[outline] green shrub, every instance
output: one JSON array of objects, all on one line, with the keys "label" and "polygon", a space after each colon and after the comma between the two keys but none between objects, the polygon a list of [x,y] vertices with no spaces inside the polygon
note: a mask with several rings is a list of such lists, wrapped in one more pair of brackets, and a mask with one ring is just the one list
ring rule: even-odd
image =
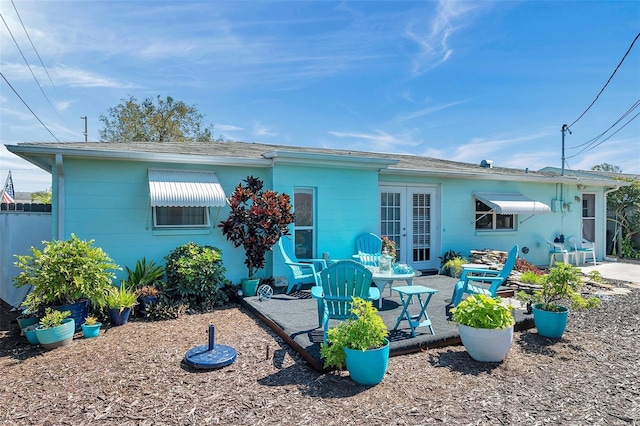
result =
[{"label": "green shrub", "polygon": [[498,297],[492,298],[483,294],[473,294],[462,301],[454,308],[451,309],[453,322],[476,328],[493,329],[501,329],[511,327],[515,322],[511,312],[511,306],[506,306],[502,304],[502,300]]},{"label": "green shrub", "polygon": [[125,266],[125,270],[127,273],[127,278],[122,282],[128,289],[135,290],[139,290],[146,286],[153,286],[159,283],[163,277],[165,272],[163,267],[161,265],[157,265],[152,259],[147,263],[145,256],[140,260],[136,261],[135,269],[132,270]]},{"label": "green shrub", "polygon": [[64,305],[78,302],[83,298],[88,298],[94,307],[105,307],[104,298],[112,285],[112,281],[115,277],[114,270],[120,269],[103,250],[93,245],[94,240],[81,240],[72,233],[68,241],[54,241],[44,242],[43,251],[31,246],[32,255],[16,255],[17,261],[13,264],[22,271],[14,279],[15,287],[34,286],[32,291],[44,306]]},{"label": "green shrub", "polygon": [[175,319],[186,312],[187,308],[185,305],[178,302],[174,302],[167,298],[165,294],[161,294],[158,298],[157,302],[146,307],[147,318],[153,320],[166,320]]},{"label": "green shrub", "polygon": [[167,281],[164,291],[168,298],[173,302],[178,302],[189,305],[193,308],[208,308],[212,306],[218,306],[228,303],[228,296],[220,289],[225,283],[225,269],[222,262],[221,251],[214,247],[206,245],[200,245],[193,242],[189,242],[173,250],[169,255],[165,257],[166,263],[165,269]]},{"label": "green shrub", "polygon": [[543,276],[537,274],[537,273],[530,271],[529,271],[521,273],[520,281],[524,283],[535,284],[542,284],[543,278]]}]

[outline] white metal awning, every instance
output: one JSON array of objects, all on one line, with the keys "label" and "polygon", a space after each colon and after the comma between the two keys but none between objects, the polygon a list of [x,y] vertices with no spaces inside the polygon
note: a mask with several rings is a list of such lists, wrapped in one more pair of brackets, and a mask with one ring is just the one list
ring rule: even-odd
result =
[{"label": "white metal awning", "polygon": [[148,173],[151,207],[220,207],[226,205],[226,196],[214,172],[199,170],[183,170],[149,169]]},{"label": "white metal awning", "polygon": [[546,214],[551,213],[551,208],[547,205],[539,201],[534,200],[525,196],[520,193],[500,193],[474,192],[473,196],[488,206],[497,213],[505,215],[526,214]]}]

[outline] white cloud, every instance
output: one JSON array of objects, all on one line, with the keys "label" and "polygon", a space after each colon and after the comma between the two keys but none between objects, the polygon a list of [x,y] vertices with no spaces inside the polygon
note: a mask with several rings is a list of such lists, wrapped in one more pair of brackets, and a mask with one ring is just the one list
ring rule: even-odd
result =
[{"label": "white cloud", "polygon": [[[418,142],[414,141],[412,136],[408,133],[397,135],[393,135],[381,130],[375,130],[374,133],[354,132],[347,132],[329,131],[328,133],[338,138],[352,139],[352,142],[348,143],[349,148],[363,151],[382,152],[401,152],[405,151],[410,147],[418,146]],[[348,149],[346,146],[340,146],[344,149]]]},{"label": "white cloud", "polygon": [[476,9],[483,7],[482,3],[476,3],[442,0],[438,4],[435,15],[430,22],[410,23],[405,30],[405,36],[416,43],[419,49],[418,53],[413,59],[413,75],[419,75],[447,61],[453,52],[453,48],[449,44],[449,37],[466,24],[463,19]]},{"label": "white cloud", "polygon": [[458,105],[463,104],[468,101],[456,101],[454,102],[450,102],[446,104],[436,105],[425,108],[403,116],[398,117],[396,120],[399,121],[407,121],[416,118],[431,114],[435,112],[450,108]]},{"label": "white cloud", "polygon": [[214,124],[214,128],[220,131],[240,131],[244,129],[235,125],[216,123],[218,124]]}]

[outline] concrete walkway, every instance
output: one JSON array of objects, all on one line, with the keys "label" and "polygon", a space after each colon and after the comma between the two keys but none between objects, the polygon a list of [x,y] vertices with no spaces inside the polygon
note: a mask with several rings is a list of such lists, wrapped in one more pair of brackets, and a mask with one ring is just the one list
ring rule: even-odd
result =
[{"label": "concrete walkway", "polygon": [[626,281],[631,283],[629,287],[640,288],[640,264],[617,262],[599,262],[594,266],[587,265],[578,267],[586,274],[595,270],[601,274],[603,278],[609,278],[607,279]]}]

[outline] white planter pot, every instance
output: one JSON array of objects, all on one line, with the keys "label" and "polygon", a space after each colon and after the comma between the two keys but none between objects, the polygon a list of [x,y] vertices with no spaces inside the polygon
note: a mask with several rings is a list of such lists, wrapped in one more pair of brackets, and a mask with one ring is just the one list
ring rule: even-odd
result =
[{"label": "white planter pot", "polygon": [[475,328],[460,324],[458,324],[460,337],[465,348],[471,357],[477,361],[484,362],[502,362],[508,353],[513,337],[513,326],[505,329],[485,329]]}]

